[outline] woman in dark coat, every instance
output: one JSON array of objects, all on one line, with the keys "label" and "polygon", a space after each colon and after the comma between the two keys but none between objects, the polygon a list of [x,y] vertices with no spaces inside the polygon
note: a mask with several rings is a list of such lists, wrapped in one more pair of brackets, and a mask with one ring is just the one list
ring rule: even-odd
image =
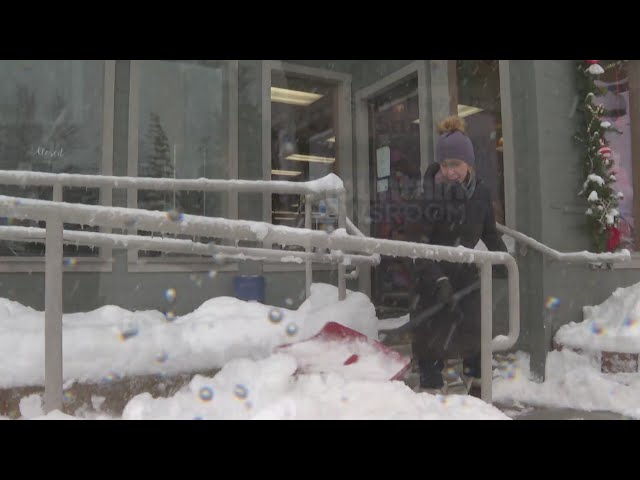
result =
[{"label": "woman in dark coat", "polygon": [[[420,372],[420,389],[437,389],[443,387],[442,371],[445,358],[463,358],[463,373],[469,377],[480,378],[480,300],[478,267],[474,264],[427,260],[417,260],[415,272],[417,278],[415,307],[410,315],[416,322],[413,332],[413,354],[417,359]],[[424,243],[449,246],[462,246],[473,249],[481,238],[490,251],[508,251],[496,228],[490,189],[474,173],[475,157],[471,141],[464,131],[464,121],[458,117],[449,117],[439,125],[440,133],[436,148],[436,163],[431,165],[425,173],[423,181],[424,196],[421,202],[422,220],[419,226],[420,236],[418,240]],[[420,315],[439,305],[444,307],[436,313],[420,320]],[[456,292],[469,292],[456,302],[453,296]]]}]

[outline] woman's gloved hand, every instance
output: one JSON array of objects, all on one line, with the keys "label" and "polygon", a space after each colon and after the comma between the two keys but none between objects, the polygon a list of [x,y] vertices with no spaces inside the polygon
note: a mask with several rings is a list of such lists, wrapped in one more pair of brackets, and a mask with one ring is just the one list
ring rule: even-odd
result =
[{"label": "woman's gloved hand", "polygon": [[454,306],[453,292],[453,288],[448,278],[447,277],[443,277],[437,280],[436,287],[436,298],[439,303],[441,303],[450,308]]}]

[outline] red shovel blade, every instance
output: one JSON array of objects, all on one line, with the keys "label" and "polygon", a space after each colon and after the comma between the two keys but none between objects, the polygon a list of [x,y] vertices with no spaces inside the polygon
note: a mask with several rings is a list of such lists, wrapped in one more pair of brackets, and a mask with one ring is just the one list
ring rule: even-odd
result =
[{"label": "red shovel blade", "polygon": [[352,354],[344,363],[344,365],[349,365],[354,363],[358,361],[359,356],[356,354]]}]

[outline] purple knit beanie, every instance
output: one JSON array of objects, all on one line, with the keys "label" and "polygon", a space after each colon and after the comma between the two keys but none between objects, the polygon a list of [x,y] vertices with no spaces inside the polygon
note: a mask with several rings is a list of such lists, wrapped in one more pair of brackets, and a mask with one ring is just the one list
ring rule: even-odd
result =
[{"label": "purple knit beanie", "polygon": [[441,163],[447,159],[457,159],[465,162],[470,166],[475,166],[475,157],[472,143],[469,137],[464,133],[456,129],[455,131],[443,133],[437,140],[436,151],[436,162]]}]

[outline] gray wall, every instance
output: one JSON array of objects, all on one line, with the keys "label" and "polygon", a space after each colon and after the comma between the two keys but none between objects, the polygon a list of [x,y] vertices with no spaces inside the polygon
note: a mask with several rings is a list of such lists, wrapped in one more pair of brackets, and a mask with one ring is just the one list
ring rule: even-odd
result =
[{"label": "gray wall", "polygon": [[[579,147],[571,141],[578,122],[571,110],[576,97],[574,61],[510,61],[516,185],[516,228],[558,250],[572,251],[589,249],[589,241],[583,231],[585,204],[577,195],[582,179]],[[521,274],[522,333],[517,347],[532,351],[533,368],[540,372],[544,366],[544,357],[549,345],[543,326],[545,316],[551,320],[553,332],[562,324],[582,320],[582,306],[602,303],[617,287],[625,287],[640,281],[640,270],[631,269],[607,271],[593,270],[583,266],[550,264],[537,253],[529,251],[526,255],[518,257]],[[178,291],[175,309],[178,314],[188,313],[210,297],[233,294],[232,281],[237,272],[221,272],[212,280],[204,273],[127,273],[125,250],[115,250],[113,273],[93,273],[67,272],[64,277],[64,312],[87,311],[110,303],[129,309],[167,308],[162,292],[171,287]],[[262,61],[240,60],[239,65],[238,125],[239,135],[239,178],[262,179]],[[411,60],[298,60],[289,62],[351,74],[353,93],[408,64]],[[116,68],[114,143],[114,175],[127,175],[127,136],[128,128],[129,62],[117,61]],[[44,274],[0,273],[0,295],[40,310],[44,309]],[[295,308],[301,303],[296,293],[304,283],[304,272],[267,272],[267,303]],[[260,195],[239,195],[239,219],[262,220],[262,199]],[[337,284],[336,269],[316,271],[313,280]],[[504,332],[506,304],[502,301],[496,310],[495,331]],[[550,295],[560,299],[560,307],[550,318],[543,303]],[[240,263],[239,274],[253,274],[262,272],[261,263]],[[126,206],[126,193],[115,189],[113,199],[116,206]],[[349,281],[348,288],[357,290],[357,282]],[[504,285],[496,281],[496,296]],[[286,298],[291,298],[295,304],[287,305]]]},{"label": "gray wall", "polygon": [[[586,203],[576,195],[583,181],[580,147],[572,140],[578,126],[573,106],[577,99],[575,62],[571,60],[546,60],[542,61],[511,61],[512,104],[517,190],[517,229],[560,251],[581,251],[590,249],[590,241],[584,229]],[[534,251],[517,259],[521,270],[521,295],[523,326],[520,347],[530,349],[532,356],[532,367],[539,376],[543,377],[546,352],[550,349],[550,337],[562,324],[583,321],[582,306],[602,303],[617,287],[625,287],[640,281],[640,269],[595,270],[585,265],[570,265],[550,262]],[[560,307],[552,313],[543,306],[548,297],[557,297],[560,301]],[[550,326],[546,335],[543,326],[546,320]]]}]

